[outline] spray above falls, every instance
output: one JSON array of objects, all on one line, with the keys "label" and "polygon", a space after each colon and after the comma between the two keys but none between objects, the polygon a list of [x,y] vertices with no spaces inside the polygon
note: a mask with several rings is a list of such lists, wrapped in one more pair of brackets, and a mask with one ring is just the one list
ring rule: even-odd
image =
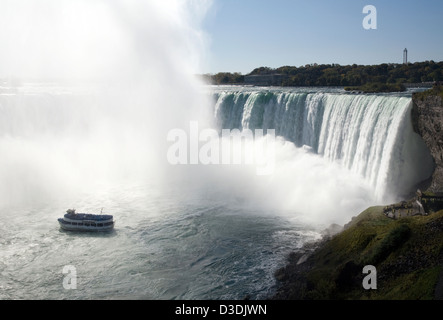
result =
[{"label": "spray above falls", "polygon": [[200,24],[211,1],[147,0],[88,1],[50,0],[39,2],[28,0],[5,0],[1,2],[0,19],[0,38],[3,48],[0,52],[0,152],[0,207],[12,205],[31,205],[35,201],[47,203],[74,189],[85,190],[95,182],[136,177],[142,181],[149,174],[161,176],[166,161],[165,136],[171,128],[182,127],[187,123],[185,119],[198,119],[200,106],[206,106],[206,97],[200,93],[199,84],[193,75],[197,72],[206,43]]}]

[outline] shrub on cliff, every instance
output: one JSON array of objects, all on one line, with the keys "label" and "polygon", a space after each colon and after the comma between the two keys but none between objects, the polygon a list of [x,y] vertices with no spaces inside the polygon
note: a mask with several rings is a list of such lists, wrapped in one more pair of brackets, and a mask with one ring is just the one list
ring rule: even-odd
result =
[{"label": "shrub on cliff", "polygon": [[383,261],[393,252],[394,252],[403,244],[410,238],[411,230],[409,226],[405,224],[401,224],[395,228],[387,235],[383,239],[373,250],[373,252],[364,264],[369,264],[376,265]]}]

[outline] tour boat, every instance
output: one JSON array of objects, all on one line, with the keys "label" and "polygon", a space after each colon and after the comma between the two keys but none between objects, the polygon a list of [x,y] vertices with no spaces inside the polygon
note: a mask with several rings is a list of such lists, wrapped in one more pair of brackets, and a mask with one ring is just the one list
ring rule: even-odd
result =
[{"label": "tour boat", "polygon": [[63,218],[58,219],[60,226],[63,230],[74,231],[109,231],[114,228],[115,222],[112,215],[93,214],[85,213],[76,213],[74,209],[69,209],[66,213]]}]

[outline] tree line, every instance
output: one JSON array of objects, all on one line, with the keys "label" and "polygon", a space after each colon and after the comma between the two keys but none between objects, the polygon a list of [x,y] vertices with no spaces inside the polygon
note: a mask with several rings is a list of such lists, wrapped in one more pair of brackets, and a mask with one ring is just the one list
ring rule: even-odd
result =
[{"label": "tree line", "polygon": [[233,85],[244,84],[245,78],[245,76],[240,73],[221,72],[214,75],[210,74],[205,74],[201,76],[205,82],[217,85]]},{"label": "tree line", "polygon": [[267,67],[260,67],[255,69],[247,75],[243,75],[239,73],[230,73],[226,72],[222,73],[203,75],[204,79],[209,82],[216,85],[231,84],[244,84],[246,76],[261,75],[267,75],[278,74],[283,75],[282,79],[281,86],[362,86],[370,83],[385,84],[391,84],[414,83],[443,81],[443,62],[426,61],[422,62],[403,64],[384,63],[377,65],[357,65],[357,64],[342,66],[338,64],[311,64],[299,67],[291,66],[283,66],[275,69]]}]

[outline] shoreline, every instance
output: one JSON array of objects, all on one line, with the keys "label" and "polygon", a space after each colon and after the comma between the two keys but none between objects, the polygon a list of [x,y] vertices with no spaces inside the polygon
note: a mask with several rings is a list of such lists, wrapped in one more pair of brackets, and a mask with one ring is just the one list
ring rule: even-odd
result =
[{"label": "shoreline", "polygon": [[[275,293],[268,299],[273,300],[429,300],[443,299],[443,210],[424,216],[416,216],[406,217],[396,220],[386,217],[383,212],[383,207],[371,207],[359,214],[340,232],[330,237],[326,236],[289,255],[286,264],[273,274],[277,282]],[[362,268],[369,265],[375,267],[377,271],[376,279],[378,286],[376,290],[367,290],[362,286],[365,275]]]}]

